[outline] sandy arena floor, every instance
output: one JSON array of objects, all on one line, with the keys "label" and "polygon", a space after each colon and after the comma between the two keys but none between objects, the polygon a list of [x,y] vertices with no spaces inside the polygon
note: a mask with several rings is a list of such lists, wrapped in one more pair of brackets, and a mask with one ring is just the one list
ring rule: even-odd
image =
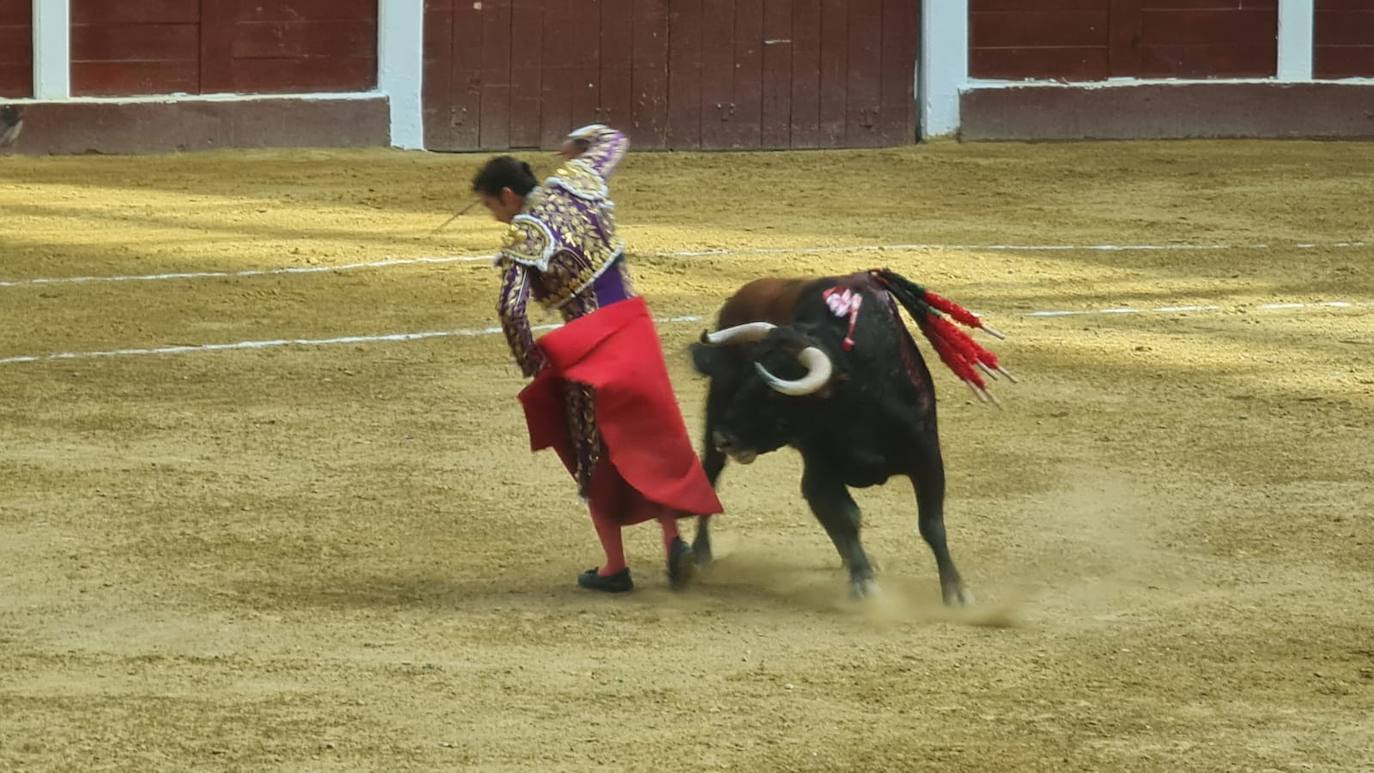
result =
[{"label": "sandy arena floor", "polygon": [[[1011,339],[994,347],[1024,383],[995,387],[1007,409],[982,407],[937,363],[952,550],[981,605],[965,614],[945,612],[905,481],[859,495],[885,595],[872,604],[851,605],[836,555],[799,496],[797,458],[786,451],[725,473],[717,568],[684,596],[666,590],[654,528],[627,535],[640,590],[628,598],[593,597],[573,587],[574,575],[600,559],[590,525],[553,455],[530,456],[515,395],[522,382],[492,324],[496,276],[484,262],[414,262],[340,270],[87,282],[31,280],[330,267],[394,258],[490,253],[500,228],[477,213],[429,235],[458,204],[479,157],[386,152],[255,152],[152,157],[0,158],[0,770],[701,770],[1374,770],[1374,304],[1374,145],[1326,143],[937,144],[887,152],[632,156],[613,185],[639,286],[656,311],[688,424],[698,427],[704,390],[684,352],[704,323],[666,319],[710,315],[733,288],[752,277],[890,266],[983,313]],[[464,333],[429,338],[52,359],[49,354],[428,332]],[[1083,249],[1089,245],[1154,245],[1161,249]]]}]

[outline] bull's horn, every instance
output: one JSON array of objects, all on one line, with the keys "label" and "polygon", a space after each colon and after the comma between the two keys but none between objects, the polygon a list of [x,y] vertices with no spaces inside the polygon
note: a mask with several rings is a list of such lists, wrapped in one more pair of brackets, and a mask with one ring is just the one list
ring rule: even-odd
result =
[{"label": "bull's horn", "polygon": [[704,334],[703,342],[714,345],[724,345],[732,343],[751,343],[761,340],[777,326],[766,322],[755,322],[732,327],[722,330]]},{"label": "bull's horn", "polygon": [[799,354],[798,359],[807,369],[807,374],[795,381],[791,381],[778,378],[772,374],[760,363],[755,363],[756,370],[769,386],[779,393],[790,396],[803,396],[816,393],[828,384],[833,374],[833,364],[828,355],[818,347],[808,347]]}]

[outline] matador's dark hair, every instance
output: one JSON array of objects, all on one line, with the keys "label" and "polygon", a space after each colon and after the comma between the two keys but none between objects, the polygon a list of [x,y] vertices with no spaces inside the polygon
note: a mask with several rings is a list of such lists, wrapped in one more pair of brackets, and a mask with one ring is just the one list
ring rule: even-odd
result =
[{"label": "matador's dark hair", "polygon": [[491,196],[499,196],[504,188],[509,188],[518,195],[525,196],[537,186],[538,182],[528,163],[522,162],[510,156],[499,156],[488,161],[473,178],[472,189],[474,193],[485,194]]}]

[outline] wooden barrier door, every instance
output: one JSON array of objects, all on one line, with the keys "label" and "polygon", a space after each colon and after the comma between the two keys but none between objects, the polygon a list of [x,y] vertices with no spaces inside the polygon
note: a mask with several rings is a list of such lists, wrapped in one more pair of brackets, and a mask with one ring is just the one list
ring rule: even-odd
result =
[{"label": "wooden barrier door", "polygon": [[437,150],[494,150],[555,147],[571,127],[602,121],[627,130],[636,149],[764,149],[891,146],[912,143],[917,135],[914,86],[920,0],[426,0],[424,109],[427,147]]}]

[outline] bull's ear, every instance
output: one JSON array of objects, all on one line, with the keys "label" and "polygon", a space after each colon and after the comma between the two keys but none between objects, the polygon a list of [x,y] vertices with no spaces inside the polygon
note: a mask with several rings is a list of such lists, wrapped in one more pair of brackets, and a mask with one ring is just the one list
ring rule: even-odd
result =
[{"label": "bull's ear", "polygon": [[727,352],[723,348],[701,343],[692,343],[689,348],[694,366],[698,373],[710,377],[717,377]]}]

